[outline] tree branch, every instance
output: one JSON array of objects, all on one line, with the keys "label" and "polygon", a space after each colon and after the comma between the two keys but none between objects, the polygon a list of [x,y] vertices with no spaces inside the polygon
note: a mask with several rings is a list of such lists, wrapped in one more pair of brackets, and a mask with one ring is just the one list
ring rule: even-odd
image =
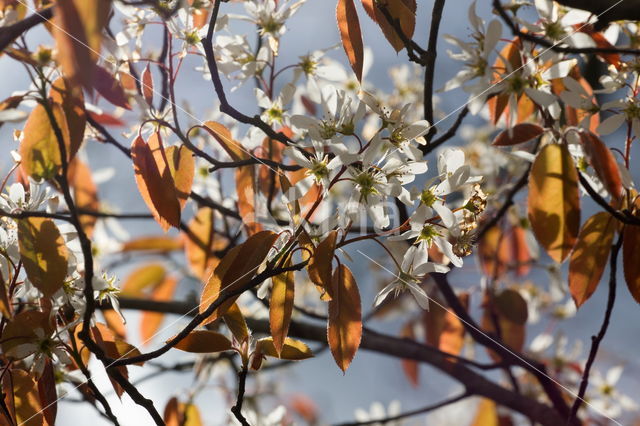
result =
[{"label": "tree branch", "polygon": [[617,282],[616,280],[617,268],[617,259],[623,240],[622,233],[612,248],[610,260],[609,293],[605,312],[603,322],[597,335],[592,336],[592,344],[582,377],[579,389],[578,394],[571,408],[571,412],[566,423],[571,424],[577,417],[577,413],[583,402],[587,388],[591,369],[596,357],[600,344],[605,336],[609,325],[615,302]]}]

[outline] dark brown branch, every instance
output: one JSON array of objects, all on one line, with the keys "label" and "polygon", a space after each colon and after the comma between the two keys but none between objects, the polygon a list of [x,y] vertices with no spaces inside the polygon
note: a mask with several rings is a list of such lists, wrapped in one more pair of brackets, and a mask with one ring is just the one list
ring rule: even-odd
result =
[{"label": "dark brown branch", "polygon": [[[157,358],[167,352],[185,338],[197,327],[204,321],[221,305],[226,301],[235,296],[238,296],[244,292],[262,283],[267,279],[288,271],[294,271],[303,269],[306,265],[307,261],[287,267],[274,269],[269,268],[257,275],[244,285],[234,290],[230,291],[223,289],[219,294],[215,301],[210,304],[206,310],[194,316],[192,320],[175,336],[169,340],[161,347],[153,351],[133,357],[123,358],[115,360],[109,360],[110,367],[122,366],[144,362]],[[195,307],[192,310],[197,311]]]},{"label": "dark brown branch", "polygon": [[[531,419],[545,425],[554,425],[561,424],[565,417],[561,417],[555,409],[524,396],[519,395],[492,382],[461,363],[452,361],[451,357],[430,350],[422,344],[410,340],[382,334],[364,329],[360,348],[399,358],[409,359],[430,364],[461,383],[465,385],[470,394],[483,396],[494,400],[499,404],[521,413]],[[152,310],[156,309],[160,312],[171,313],[182,315],[193,315],[195,311],[194,304],[181,302],[162,302],[121,298],[120,303],[121,309]],[[326,327],[293,321],[290,327],[289,336],[297,338],[326,343]],[[270,328],[268,320],[258,320],[247,318],[248,325],[256,333],[270,333]]]},{"label": "dark brown branch", "polygon": [[605,199],[601,197],[589,183],[578,169],[578,174],[580,182],[583,187],[596,203],[602,207],[615,218],[624,224],[636,226],[640,226],[640,219],[632,215],[628,212],[623,212],[616,209],[611,206]]},{"label": "dark brown branch", "polygon": [[579,389],[578,394],[571,408],[571,412],[567,421],[568,425],[575,421],[579,409],[583,403],[588,384],[591,369],[594,362],[600,345],[605,336],[609,325],[615,302],[617,282],[616,278],[617,270],[617,263],[618,255],[624,238],[620,235],[617,242],[612,247],[610,258],[610,263],[609,290],[607,304],[602,324],[597,335],[592,336],[592,343],[588,358],[584,369]]},{"label": "dark brown branch", "polygon": [[375,7],[377,7],[390,25],[391,25],[403,44],[407,53],[409,60],[422,66],[425,66],[426,60],[425,55],[427,52],[405,34],[403,30],[399,19],[395,19],[388,10],[386,6],[374,2]]},{"label": "dark brown branch", "polygon": [[472,396],[467,391],[462,394],[445,400],[438,403],[429,405],[425,407],[409,411],[398,415],[362,422],[350,422],[338,424],[334,426],[362,426],[382,423],[382,424],[403,419],[414,416],[428,413]]},{"label": "dark brown branch", "polygon": [[20,21],[6,27],[0,28],[0,52],[4,51],[13,41],[32,28],[50,19],[53,15],[53,6],[51,6],[40,10]]},{"label": "dark brown branch", "polygon": [[220,110],[241,123],[247,124],[260,129],[269,137],[286,145],[290,145],[293,141],[283,133],[275,131],[257,115],[253,117],[247,116],[231,106],[227,99],[220,77],[213,49],[213,35],[219,11],[221,0],[215,0],[213,10],[210,18],[208,32],[205,38],[201,40],[205,53],[207,65],[213,82],[216,93],[220,102]]},{"label": "dark brown branch", "polygon": [[246,381],[247,377],[247,367],[243,366],[238,373],[238,391],[236,403],[231,409],[231,411],[239,422],[244,426],[251,426],[241,412],[244,399]]},{"label": "dark brown branch", "polygon": [[425,138],[428,146],[433,136],[437,133],[437,129],[434,123],[434,113],[433,98],[434,88],[435,66],[437,55],[437,48],[438,36],[445,0],[435,0],[432,11],[431,18],[431,25],[427,51],[423,56],[425,63],[424,91],[423,95],[424,99],[424,118],[428,121],[430,126]]},{"label": "dark brown branch", "polygon": [[434,273],[430,275],[435,281],[441,293],[453,311],[463,324],[468,333],[472,336],[475,341],[499,354],[506,362],[522,367],[536,377],[557,411],[563,418],[567,418],[569,413],[569,409],[559,388],[549,377],[543,364],[528,358],[523,354],[513,352],[497,341],[496,337],[482,331],[480,326],[471,318],[467,311],[462,305],[449,283],[446,274]]},{"label": "dark brown branch", "polygon": [[[420,148],[424,155],[427,155],[443,144],[445,143],[456,135],[459,128],[468,114],[469,112],[468,106],[465,106],[460,112],[457,117],[453,125],[443,134],[439,137],[432,141],[426,145],[421,146]],[[431,122],[430,125],[434,125]]]}]

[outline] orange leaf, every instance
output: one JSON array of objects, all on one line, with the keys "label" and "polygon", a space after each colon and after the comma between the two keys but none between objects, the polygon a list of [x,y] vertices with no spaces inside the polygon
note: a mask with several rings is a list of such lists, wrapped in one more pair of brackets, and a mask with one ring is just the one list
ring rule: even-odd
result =
[{"label": "orange leaf", "polygon": [[247,229],[248,234],[252,235],[262,230],[263,226],[257,222],[255,205],[256,197],[256,174],[254,165],[248,165],[237,168],[235,181],[238,198],[237,208],[243,222]]},{"label": "orange leaf", "polygon": [[636,226],[627,226],[624,228],[623,241],[623,261],[625,280],[629,290],[636,302],[640,303],[640,250],[638,249],[640,246],[640,227]]},{"label": "orange leaf", "polygon": [[[465,331],[464,326],[457,316],[449,310],[444,308],[444,304],[440,302],[439,304],[433,304],[428,311],[423,312],[427,335],[427,343],[440,349],[441,351],[455,355],[459,355],[464,344],[464,339]],[[468,310],[469,296],[466,292],[459,295],[460,302]]]},{"label": "orange leaf", "polygon": [[241,343],[245,342],[249,336],[249,332],[247,324],[245,319],[237,303],[234,303],[227,311],[223,316],[223,319],[228,328],[236,340]]},{"label": "orange leaf", "polygon": [[6,375],[8,376],[5,382],[5,391],[7,400],[12,400],[8,405],[14,406],[15,411],[15,424],[30,426],[43,426],[45,419],[42,410],[37,384],[33,375],[24,370],[17,369],[13,369]]},{"label": "orange leaf", "polygon": [[195,160],[191,151],[186,146],[182,145],[180,147],[174,146],[167,148],[166,153],[167,163],[175,185],[176,195],[182,211],[190,195],[195,173]]},{"label": "orange leaf", "polygon": [[492,400],[483,397],[478,406],[477,411],[475,417],[473,421],[472,426],[500,426],[500,423],[497,410],[496,403]]},{"label": "orange leaf", "polygon": [[77,5],[79,1],[68,0],[56,5],[54,12],[54,20],[53,33],[58,51],[57,59],[66,77],[72,82],[73,86],[82,87],[90,91],[92,90],[93,73],[95,62],[92,58],[91,51],[87,47],[88,45],[87,34],[79,13]]},{"label": "orange leaf", "polygon": [[62,288],[67,275],[68,253],[64,240],[55,224],[51,219],[33,217],[25,219],[18,220],[18,236],[21,259],[30,282],[43,293],[45,297],[50,297]]},{"label": "orange leaf", "polygon": [[[484,309],[482,320],[482,325],[483,329],[490,333],[499,334],[502,342],[511,349],[520,352],[524,346],[526,329],[525,325],[528,315],[527,306],[526,302],[517,291],[511,289],[507,289],[497,295],[491,296],[485,294]],[[498,362],[502,359],[498,354],[491,350],[487,349],[488,354],[494,361]],[[495,326],[499,326],[499,333]]]},{"label": "orange leaf", "polygon": [[211,121],[204,122],[204,129],[208,131],[218,142],[234,161],[238,161],[246,159],[250,157],[246,149],[244,149],[241,143],[233,139],[230,131],[222,124]]},{"label": "orange leaf", "polygon": [[559,263],[566,259],[574,245],[578,234],[580,223],[580,204],[577,172],[572,158],[566,146],[557,144],[551,144],[544,147],[537,156],[532,166],[529,181],[528,213],[534,234],[539,242],[546,250],[550,257]]},{"label": "orange leaf", "polygon": [[105,322],[108,327],[114,334],[116,336],[121,339],[126,339],[126,329],[121,317],[116,311],[112,310],[103,310],[102,312]]},{"label": "orange leaf", "polygon": [[[406,377],[414,388],[419,385],[419,365],[416,361],[411,359],[403,358],[401,361],[401,365],[404,373]],[[414,325],[413,320],[404,325],[401,331],[401,337],[415,341],[416,337],[414,331]]]},{"label": "orange leaf", "polygon": [[579,307],[590,298],[597,288],[607,263],[617,223],[608,212],[599,212],[587,220],[580,231],[576,245],[571,255],[569,266],[569,288],[577,307]]},{"label": "orange leaf", "polygon": [[208,330],[195,330],[177,344],[174,348],[191,353],[211,353],[224,351],[232,349],[231,341],[225,336],[216,332]]},{"label": "orange leaf", "polygon": [[121,252],[139,251],[151,251],[164,253],[182,249],[184,245],[182,241],[179,238],[167,236],[152,236],[148,237],[141,237],[128,241],[122,245]]},{"label": "orange leaf", "polygon": [[189,223],[188,227],[189,231],[184,233],[185,251],[190,270],[197,276],[204,280],[219,263],[219,259],[215,256],[214,251],[223,249],[227,243],[227,239],[220,236],[216,236],[214,225],[214,211],[210,208],[204,207],[199,209],[194,217]]},{"label": "orange leaf", "polygon": [[[205,285],[201,297],[200,312],[204,312],[218,298],[222,291],[229,292],[240,289],[250,281],[263,263],[278,238],[278,234],[268,231],[263,231],[249,237],[243,244],[235,247],[226,254],[220,262]],[[204,323],[212,322],[224,314],[233,304],[238,296],[234,296],[228,299],[214,310],[210,317]]]},{"label": "orange leaf", "polygon": [[[141,315],[140,324],[140,336],[143,345],[149,343],[160,327],[164,318],[164,314],[157,312],[144,311]],[[168,301],[172,299],[178,280],[174,277],[167,277],[164,281],[154,288],[150,298],[155,301]]]},{"label": "orange leaf", "polygon": [[69,83],[62,78],[59,78],[52,83],[49,95],[53,102],[61,106],[65,116],[69,134],[69,140],[67,156],[71,161],[80,148],[84,139],[84,134],[86,126],[86,113],[84,105],[84,98],[81,90],[70,90]]},{"label": "orange leaf", "polygon": [[351,66],[358,80],[362,81],[363,59],[364,52],[363,47],[362,36],[358,17],[353,0],[338,0],[336,12],[338,26],[343,46]]},{"label": "orange leaf", "polygon": [[349,268],[342,264],[333,272],[333,298],[329,302],[328,335],[328,342],[333,356],[340,369],[345,373],[354,357],[360,344],[362,333],[362,325],[360,295],[354,278]]},{"label": "orange leaf", "polygon": [[131,272],[127,279],[121,287],[121,294],[128,296],[139,296],[148,288],[154,289],[158,286],[165,280],[166,270],[163,265],[154,263],[142,266]]},{"label": "orange leaf", "polygon": [[[37,180],[44,179],[50,179],[56,176],[61,167],[61,155],[58,141],[46,111],[42,105],[38,104],[33,109],[25,125],[23,139],[20,144],[19,151],[22,158],[22,166],[28,175]],[[68,148],[69,133],[63,109],[56,103],[50,105],[58,128],[61,130],[65,144]]]},{"label": "orange leaf", "polygon": [[260,339],[256,345],[256,352],[269,356],[281,359],[290,360],[304,360],[313,357],[313,354],[307,345],[300,341],[288,337],[284,340],[282,350],[277,352],[272,337]]},{"label": "orange leaf", "polygon": [[[158,164],[150,145],[144,142],[141,137],[137,137],[132,144],[131,151],[137,185],[141,195],[156,220],[165,232],[172,226],[178,228],[180,224],[180,205],[176,193],[174,181],[165,163]],[[160,138],[152,136],[149,140],[151,144]],[[161,146],[161,141],[156,143]]]},{"label": "orange leaf", "polygon": [[[272,286],[269,311],[270,321],[270,330],[273,338],[273,342],[277,355],[282,351],[289,328],[293,309],[294,295],[294,274],[292,270],[272,278]],[[286,267],[291,265],[291,258],[290,255],[284,265]]]},{"label": "orange leaf", "polygon": [[323,300],[330,300],[332,296],[332,263],[336,246],[337,238],[337,231],[331,231],[327,236],[315,249],[313,255],[310,260],[307,268],[309,276],[323,296]]},{"label": "orange leaf", "polygon": [[109,71],[98,65],[94,65],[94,73],[93,85],[100,95],[113,105],[130,110],[131,108],[128,102],[126,93],[120,83]]},{"label": "orange leaf", "polygon": [[493,142],[493,146],[509,146],[527,142],[539,136],[544,133],[544,128],[536,124],[530,123],[520,123],[509,129],[502,131]]},{"label": "orange leaf", "polygon": [[143,96],[148,105],[151,106],[153,105],[153,92],[154,94],[153,77],[149,65],[148,63],[142,74],[142,90]]},{"label": "orange leaf", "polygon": [[[79,209],[96,212],[99,210],[99,201],[97,193],[97,188],[93,180],[91,171],[87,165],[78,158],[75,158],[69,166],[69,182],[73,188],[76,207]],[[97,217],[80,213],[80,222],[88,236],[92,235],[94,227],[97,221]]]},{"label": "orange leaf", "polygon": [[[416,0],[385,0],[380,2],[380,6],[385,7],[394,21],[399,20],[403,34],[410,40],[413,36],[415,27]],[[376,1],[372,0],[362,0],[363,7],[371,19],[375,21],[381,29],[385,37],[395,50],[398,52],[404,48],[404,44],[394,27],[390,24],[385,16],[376,5]]]},{"label": "orange leaf", "polygon": [[620,200],[624,193],[620,170],[612,152],[600,138],[594,134],[589,132],[580,133],[581,140],[588,158],[598,177],[603,183],[605,187],[614,200]]},{"label": "orange leaf", "polygon": [[57,413],[57,406],[58,396],[56,388],[56,382],[51,358],[46,358],[44,368],[41,377],[38,379],[37,384],[39,398],[42,408],[45,422],[44,424],[48,426],[54,426]]}]

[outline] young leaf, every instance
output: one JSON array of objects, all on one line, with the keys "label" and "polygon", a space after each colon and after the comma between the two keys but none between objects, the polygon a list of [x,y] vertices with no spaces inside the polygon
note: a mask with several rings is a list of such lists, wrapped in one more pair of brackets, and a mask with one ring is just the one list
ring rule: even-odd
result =
[{"label": "young leaf", "polygon": [[166,149],[166,156],[170,173],[174,181],[177,198],[179,202],[182,211],[190,195],[195,173],[195,160],[191,151],[185,145],[180,146],[172,146]]},{"label": "young leaf", "polygon": [[236,169],[236,175],[235,180],[238,199],[238,212],[240,215],[249,235],[252,235],[263,230],[263,226],[256,221],[256,209],[255,205],[256,201],[257,184],[256,179],[256,171],[254,165],[247,165]]},{"label": "young leaf", "polygon": [[249,330],[245,319],[237,303],[234,303],[227,311],[223,316],[223,319],[228,328],[231,332],[236,340],[241,343],[246,341],[249,336]]},{"label": "young leaf", "polygon": [[165,253],[182,249],[184,245],[183,241],[179,238],[168,236],[150,236],[148,237],[141,237],[130,240],[123,244],[121,248],[121,252],[146,251]]},{"label": "young leaf", "polygon": [[[157,312],[144,311],[141,315],[140,324],[140,336],[143,345],[149,343],[160,327],[164,318],[164,314]],[[167,277],[164,281],[154,288],[150,298],[155,301],[168,301],[172,299],[178,280],[174,277]]]},{"label": "young leaf", "polygon": [[[517,352],[521,352],[524,345],[526,328],[525,323],[528,316],[527,303],[517,291],[508,289],[501,293],[493,296],[486,294],[483,304],[484,309],[482,319],[482,325],[483,329],[490,333],[497,334],[498,330],[502,342],[508,347]],[[494,361],[499,362],[503,358],[491,349],[487,349],[488,354]]]},{"label": "young leaf", "polygon": [[[155,219],[160,225],[165,232],[172,226],[178,228],[180,225],[180,205],[176,193],[174,181],[166,165],[162,163],[158,164],[155,156],[149,144],[145,143],[143,139],[138,136],[132,144],[131,151],[137,185],[141,195]],[[150,143],[156,141],[157,136],[151,136]]]},{"label": "young leaf", "polygon": [[130,273],[126,280],[122,285],[121,290],[121,295],[132,296],[140,296],[147,288],[154,289],[158,286],[165,280],[166,272],[165,267],[161,264],[152,263],[140,267]]},{"label": "young leaf", "polygon": [[570,257],[569,270],[569,286],[571,294],[578,308],[595,292],[607,264],[612,242],[615,234],[616,221],[608,212],[600,212],[589,218],[585,223],[580,231],[576,245]]},{"label": "young leaf", "polygon": [[39,399],[41,404],[46,425],[54,426],[57,413],[57,406],[58,396],[56,388],[56,383],[52,361],[49,357],[45,361],[45,365],[41,377],[38,379],[37,384]]},{"label": "young leaf", "polygon": [[510,146],[526,142],[538,137],[544,133],[544,128],[536,124],[530,123],[520,123],[509,129],[502,131],[493,142],[493,146]]},{"label": "young leaf", "polygon": [[54,18],[53,35],[56,41],[58,52],[57,58],[65,76],[77,87],[83,87],[91,92],[92,87],[93,73],[95,62],[92,58],[91,50],[87,48],[88,44],[87,35],[77,7],[78,1],[70,0],[59,3],[55,9]]},{"label": "young leaf", "polygon": [[211,353],[224,351],[232,349],[231,341],[225,336],[216,332],[208,330],[194,330],[185,338],[178,343],[174,348],[191,353]]},{"label": "young leaf", "polygon": [[28,426],[41,426],[45,420],[37,384],[33,375],[24,370],[17,369],[13,369],[7,372],[9,385],[8,387],[12,393],[15,410],[16,424]]},{"label": "young leaf", "polygon": [[98,93],[113,105],[129,110],[132,109],[127,100],[127,96],[119,81],[108,71],[101,66],[95,65],[94,68],[94,79],[93,84]]},{"label": "young leaf", "polygon": [[359,20],[353,0],[338,0],[336,12],[337,21],[343,47],[346,53],[351,66],[358,80],[362,81],[363,61],[363,57],[364,53],[361,30]]},{"label": "young leaf", "polygon": [[620,200],[624,192],[620,170],[613,154],[603,141],[599,137],[592,133],[582,132],[580,135],[582,143],[590,162],[594,169],[598,177],[603,183],[605,187],[614,200]]},{"label": "young leaf", "polygon": [[[69,176],[68,179],[70,184],[73,188],[73,193],[76,205],[78,209],[94,212],[98,212],[100,205],[97,192],[97,188],[93,180],[90,168],[78,158],[76,158],[70,163],[68,171]],[[81,214],[79,218],[82,226],[88,236],[91,236],[98,218],[93,215]]]},{"label": "young leaf", "polygon": [[[427,343],[441,350],[441,351],[455,355],[459,355],[464,345],[464,339],[465,331],[464,326],[458,317],[452,311],[443,308],[444,304],[440,301],[439,304],[434,303],[430,307],[429,311],[423,313],[426,332],[426,339]],[[469,298],[468,293],[459,294],[460,303],[468,310]]]},{"label": "young leaf", "polygon": [[280,359],[291,360],[302,360],[312,358],[313,354],[307,345],[300,341],[288,337],[284,340],[282,350],[277,352],[272,338],[268,337],[259,340],[256,346],[256,351],[262,354]]},{"label": "young leaf", "polygon": [[64,240],[55,224],[51,219],[33,217],[25,219],[18,220],[18,236],[21,259],[28,277],[32,284],[42,292],[45,297],[50,297],[62,287],[67,275],[68,253]]},{"label": "young leaf", "polygon": [[333,293],[332,298],[329,302],[328,341],[333,356],[340,369],[345,373],[354,357],[360,344],[362,333],[362,325],[360,295],[354,278],[349,268],[343,264],[333,272]]},{"label": "young leaf", "polygon": [[[37,180],[44,179],[50,179],[56,176],[60,169],[61,165],[61,157],[60,150],[57,138],[44,106],[37,104],[31,112],[24,128],[24,137],[20,144],[19,151],[22,158],[22,166],[28,175]],[[66,145],[68,146],[69,133],[63,109],[56,103],[50,105],[58,127],[61,131]]]},{"label": "young leaf", "polygon": [[154,94],[153,77],[148,63],[142,74],[142,93],[145,100],[149,106],[153,106],[153,92]]},{"label": "young leaf", "polygon": [[[401,365],[404,373],[409,382],[414,388],[419,386],[419,365],[417,361],[411,359],[407,359],[403,358],[401,361]],[[403,326],[400,334],[402,338],[408,339],[412,341],[416,341],[416,338],[414,330],[414,321],[410,321]]]},{"label": "young leaf", "polygon": [[185,252],[190,270],[197,276],[204,280],[218,264],[219,260],[214,253],[217,250],[222,250],[228,242],[226,238],[216,234],[214,226],[214,211],[210,208],[204,207],[199,209],[194,217],[189,223],[189,232],[184,232]]},{"label": "young leaf", "polygon": [[[220,295],[223,291],[230,292],[243,287],[251,280],[265,260],[279,235],[270,231],[263,231],[249,237],[244,243],[230,250],[220,262],[206,284],[201,295],[200,312],[204,312]],[[224,314],[233,304],[238,296],[228,299],[218,307],[204,323],[212,322]]]},{"label": "young leaf", "polygon": [[81,90],[72,90],[69,83],[62,77],[56,80],[52,83],[49,95],[53,102],[61,107],[64,113],[69,133],[69,143],[67,147],[67,156],[70,162],[73,159],[80,148],[84,139],[84,135],[86,126],[86,113],[84,105],[84,98]]},{"label": "young leaf", "polygon": [[233,139],[230,131],[222,124],[211,121],[204,122],[204,129],[208,131],[218,142],[231,158],[234,161],[238,161],[246,159],[250,157],[247,151],[243,147],[241,143]]},{"label": "young leaf", "polygon": [[550,144],[541,149],[532,166],[529,181],[528,215],[535,235],[539,243],[544,247],[551,258],[559,263],[566,259],[574,245],[578,234],[580,223],[580,203],[577,170],[566,145]]},{"label": "young leaf", "polygon": [[636,301],[636,302],[640,303],[640,250],[638,249],[640,246],[640,227],[636,226],[627,226],[624,228],[623,239],[623,261],[625,281],[631,294]]},{"label": "young leaf", "polygon": [[[289,271],[271,278],[273,283],[271,293],[269,313],[270,321],[270,329],[275,349],[278,354],[282,351],[289,328],[293,309],[294,295],[294,275],[293,271]],[[291,257],[289,257],[283,266],[291,266]]]},{"label": "young leaf", "polygon": [[[379,2],[381,7],[385,7],[394,21],[398,20],[403,33],[409,40],[413,37],[415,26],[416,0],[384,0]],[[404,47],[404,43],[393,26],[382,12],[376,5],[376,0],[362,0],[364,8],[368,15],[376,22],[383,32],[384,36],[397,52],[401,51]]]},{"label": "young leaf", "polygon": [[316,286],[323,296],[323,300],[330,300],[332,297],[333,286],[332,285],[332,263],[337,240],[337,231],[331,231],[327,236],[315,249],[313,255],[310,260],[307,268],[309,277]]}]

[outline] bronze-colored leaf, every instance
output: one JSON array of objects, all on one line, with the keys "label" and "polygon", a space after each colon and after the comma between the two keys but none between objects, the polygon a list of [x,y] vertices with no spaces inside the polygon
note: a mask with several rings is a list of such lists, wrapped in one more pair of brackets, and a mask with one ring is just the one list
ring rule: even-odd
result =
[{"label": "bronze-colored leaf", "polygon": [[188,231],[184,230],[185,252],[190,270],[197,276],[204,280],[210,275],[212,271],[218,264],[220,260],[214,253],[218,250],[222,250],[228,243],[227,239],[215,233],[215,220],[214,211],[210,208],[204,207],[199,209],[193,219],[188,223]]},{"label": "bronze-colored leaf", "polygon": [[625,281],[630,292],[636,302],[640,303],[640,227],[636,226],[625,226],[623,234],[623,261]]},{"label": "bronze-colored leaf", "polygon": [[[143,345],[149,343],[158,331],[164,318],[164,314],[159,312],[142,311],[140,322],[140,336]],[[170,301],[173,297],[178,281],[175,277],[168,277],[154,288],[150,296],[151,300],[158,301]]]},{"label": "bronze-colored leaf", "polygon": [[329,302],[328,337],[328,342],[333,356],[340,369],[345,372],[351,363],[359,347],[362,334],[362,321],[360,297],[356,282],[349,268],[342,264],[333,272],[333,291],[332,298]]},{"label": "bronze-colored leaf", "polygon": [[569,270],[569,289],[577,307],[582,306],[594,293],[600,281],[607,263],[617,223],[615,219],[607,212],[600,212],[589,218],[585,223],[580,231],[576,245],[570,257]]},{"label": "bronze-colored leaf", "polygon": [[142,74],[142,93],[145,100],[149,106],[153,106],[153,94],[154,92],[153,77],[148,63]]},{"label": "bronze-colored leaf", "polygon": [[[293,271],[289,271],[272,278],[272,286],[269,310],[270,324],[270,329],[275,349],[278,354],[282,351],[289,328],[293,309],[294,297],[294,275]],[[288,259],[284,264],[285,267],[292,265],[290,255]]]},{"label": "bronze-colored leaf", "polygon": [[177,344],[175,348],[186,352],[197,353],[211,353],[224,351],[232,349],[231,341],[225,336],[216,332],[208,330],[194,330]]},{"label": "bronze-colored leaf", "polygon": [[314,357],[312,352],[306,344],[300,341],[288,337],[284,340],[282,350],[277,352],[272,338],[268,337],[259,340],[256,346],[256,351],[261,354],[281,359],[290,360],[302,360]]},{"label": "bronze-colored leaf", "polygon": [[337,241],[337,231],[331,231],[323,241],[317,246],[313,252],[313,256],[310,258],[307,270],[310,279],[317,287],[323,296],[323,300],[330,300],[332,297],[332,292],[333,288],[332,283],[332,264]]},{"label": "bronze-colored leaf", "polygon": [[166,149],[166,156],[170,172],[174,182],[176,194],[181,209],[183,209],[190,195],[195,173],[195,160],[191,151],[185,145],[178,146],[172,146]]},{"label": "bronze-colored leaf", "polygon": [[[278,238],[278,234],[270,231],[263,231],[249,237],[245,242],[229,251],[222,259],[205,285],[201,297],[200,312],[205,311],[218,298],[222,291],[229,292],[240,289],[248,283],[258,271]],[[217,308],[205,322],[206,323],[216,320],[226,312],[233,304],[238,296],[229,298]]]},{"label": "bronze-colored leaf", "polygon": [[577,170],[566,145],[550,144],[541,149],[532,166],[529,181],[528,213],[532,228],[537,240],[553,260],[559,263],[565,260],[571,251],[576,241],[580,225],[580,203]]},{"label": "bronze-colored leaf", "polygon": [[145,251],[164,253],[182,249],[184,245],[182,240],[178,238],[169,236],[150,236],[148,237],[141,237],[130,240],[123,244],[121,250],[122,252]]},{"label": "bronze-colored leaf", "polygon": [[223,124],[211,121],[206,121],[203,128],[209,132],[213,136],[232,159],[234,161],[238,161],[246,159],[250,157],[246,149],[244,149],[241,143],[233,139],[230,131]]},{"label": "bronze-colored leaf", "polygon": [[62,288],[67,275],[68,253],[64,240],[52,219],[33,217],[18,220],[18,234],[20,254],[27,276],[33,285],[43,293],[45,297],[49,297]]},{"label": "bronze-colored leaf", "polygon": [[[145,143],[141,137],[137,137],[132,144],[131,150],[137,186],[143,199],[156,220],[165,232],[172,226],[179,228],[180,224],[181,209],[176,193],[174,182],[166,162],[158,164],[156,157],[152,151],[150,144],[158,140],[158,136],[154,135],[149,139],[149,144]],[[157,142],[160,146],[162,142]]]},{"label": "bronze-colored leaf", "polygon": [[86,126],[86,113],[84,105],[84,98],[81,90],[71,90],[69,83],[62,77],[56,80],[52,83],[49,95],[53,102],[61,106],[65,116],[69,134],[69,143],[67,149],[67,157],[71,162],[80,148],[84,139],[84,135]]},{"label": "bronze-colored leaf", "polygon": [[[25,125],[23,139],[20,144],[19,152],[22,158],[22,166],[28,175],[37,180],[44,179],[50,179],[56,176],[61,167],[61,158],[59,143],[48,115],[44,106],[38,104],[33,109]],[[61,106],[55,103],[50,105],[57,125],[61,132],[66,146],[68,147],[69,133],[64,112]]]},{"label": "bronze-colored leaf", "polygon": [[621,172],[613,154],[603,141],[599,137],[592,133],[586,132],[582,132],[580,135],[583,146],[591,164],[595,171],[598,177],[602,182],[607,190],[614,200],[620,200],[624,193],[624,188],[622,184]]},{"label": "bronze-colored leaf", "polygon": [[236,340],[241,343],[246,341],[249,336],[249,330],[245,319],[237,303],[234,303],[225,313],[222,318]]},{"label": "bronze-colored leaf", "polygon": [[353,0],[338,0],[336,12],[337,21],[343,46],[350,64],[358,80],[362,81],[362,75],[364,55],[364,51],[359,20]]},{"label": "bronze-colored leaf", "polygon": [[162,264],[152,263],[140,267],[131,272],[121,287],[121,294],[128,296],[140,296],[147,289],[154,289],[164,281],[166,276],[166,269]]},{"label": "bronze-colored leaf", "polygon": [[[79,158],[75,158],[69,166],[68,174],[69,174],[68,180],[73,189],[73,193],[77,209],[92,212],[98,212],[100,205],[97,192],[97,187],[94,183],[90,168],[83,162]],[[80,222],[86,234],[90,237],[97,222],[97,216],[80,212]]]},{"label": "bronze-colored leaf", "polygon": [[492,144],[495,146],[510,146],[530,141],[538,137],[544,133],[544,128],[536,124],[530,123],[520,123],[509,129],[507,129],[498,134]]}]

